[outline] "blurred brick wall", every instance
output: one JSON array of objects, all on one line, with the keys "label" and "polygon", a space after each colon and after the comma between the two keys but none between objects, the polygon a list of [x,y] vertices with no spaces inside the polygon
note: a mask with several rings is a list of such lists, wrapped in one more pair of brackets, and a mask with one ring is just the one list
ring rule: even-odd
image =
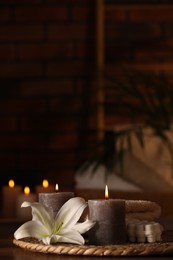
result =
[{"label": "blurred brick wall", "polygon": [[[16,179],[18,183],[34,185],[46,177],[52,182],[58,182],[63,188],[71,189],[74,185],[74,173],[83,153],[85,145],[92,137],[89,133],[91,120],[93,125],[93,112],[91,112],[92,98],[94,91],[93,84],[95,76],[95,0],[0,0],[0,177],[0,183],[5,184],[10,177]],[[158,64],[165,64],[168,70],[173,68],[173,4],[169,1],[115,1],[116,9],[106,11],[107,18],[106,29],[106,59],[116,64],[121,62],[138,63],[148,66],[148,64],[155,64],[156,70]],[[107,114],[107,121],[110,125],[114,120]]]},{"label": "blurred brick wall", "polygon": [[[169,0],[116,0],[118,1],[108,0],[109,2],[116,3],[113,8],[109,8],[106,12],[107,17],[106,30],[106,61],[110,62],[107,68],[107,74],[110,76],[114,75],[122,69],[135,71],[136,70],[153,74],[163,73],[167,76],[172,79],[173,73],[173,1]],[[124,118],[120,118],[116,112],[116,97],[112,96],[110,103],[114,100],[112,110],[107,112],[106,121],[106,125],[112,125],[119,122],[124,123]],[[125,120],[130,121],[128,116]]]},{"label": "blurred brick wall", "polygon": [[0,161],[1,183],[6,183],[9,178],[14,178],[19,183],[32,185],[41,181],[44,176],[52,182],[58,182],[62,189],[73,187],[74,183],[74,173],[76,169],[81,131],[85,123],[82,112],[84,110],[85,92],[89,92],[91,78],[93,73],[94,51],[94,1],[84,0],[60,0],[56,1],[50,0],[1,0],[0,5]]}]

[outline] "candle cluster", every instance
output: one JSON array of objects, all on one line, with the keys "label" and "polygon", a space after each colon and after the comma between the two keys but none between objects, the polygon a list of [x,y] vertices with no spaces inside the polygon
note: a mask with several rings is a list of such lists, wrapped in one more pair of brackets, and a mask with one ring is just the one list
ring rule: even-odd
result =
[{"label": "candle cluster", "polygon": [[[124,244],[126,241],[126,236],[125,213],[125,201],[116,199],[109,199],[108,188],[106,185],[105,190],[105,200],[88,200],[88,218],[92,221],[97,223],[94,226],[89,232],[89,243],[99,245],[112,244]],[[47,208],[54,218],[61,207],[65,202],[74,197],[74,192],[56,192],[54,193],[39,193],[39,202]]]},{"label": "candle cluster", "polygon": [[[55,226],[55,230],[47,232],[48,236],[47,238],[49,242],[54,241],[60,241],[59,235],[60,229],[64,228],[64,219],[61,223],[57,219],[63,207],[64,209],[63,216],[74,214],[74,218],[78,220],[87,204],[87,213],[85,224],[91,227],[87,234],[88,234],[89,243],[95,245],[114,245],[125,244],[127,241],[132,242],[152,242],[161,241],[162,228],[159,223],[153,222],[147,222],[135,221],[126,223],[126,205],[125,200],[119,199],[109,199],[108,186],[105,187],[105,199],[89,200],[85,206],[84,199],[76,197],[77,205],[76,212],[75,214],[74,209],[65,205],[73,205],[74,198],[75,200],[74,192],[59,192],[58,188],[58,184],[52,192],[52,187],[49,187],[48,181],[44,179],[42,186],[37,187],[38,197],[34,194],[30,193],[29,187],[25,187],[25,194],[21,194],[21,187],[16,187],[13,181],[9,181],[9,188],[4,189],[4,196],[5,196],[7,205],[9,205],[6,198],[11,199],[10,195],[14,197],[18,194],[16,198],[17,216],[23,219],[28,219],[31,215],[31,208],[36,209],[37,214],[39,214],[49,218],[49,222],[52,223],[56,222],[59,224]],[[32,221],[36,226],[34,215]],[[69,217],[65,217],[66,221],[70,224],[68,220]],[[51,232],[54,232],[53,238],[51,238]],[[27,228],[28,223],[24,224]],[[45,237],[43,242],[47,241]],[[12,189],[12,193],[8,192]],[[69,232],[73,232],[73,230],[69,230]],[[72,223],[75,220],[71,219]],[[44,221],[40,224],[43,225]],[[29,232],[27,229],[26,234]],[[78,212],[78,206],[80,209]],[[40,220],[43,219],[39,217]],[[34,214],[33,210],[32,214]],[[78,223],[77,228],[78,230]]]},{"label": "candle cluster", "polygon": [[35,192],[31,192],[29,186],[25,186],[23,189],[21,185],[15,185],[15,181],[11,179],[10,181],[9,179],[8,185],[2,187],[2,217],[7,218],[16,218],[25,219],[23,220],[30,218],[31,214],[31,210],[29,209],[21,209],[21,206],[22,202],[26,201],[30,202],[34,202],[38,200],[38,194],[42,192],[44,193],[44,192],[48,193],[54,191],[54,186],[49,184],[48,180],[44,179],[42,182],[42,185],[37,185],[35,188]]}]

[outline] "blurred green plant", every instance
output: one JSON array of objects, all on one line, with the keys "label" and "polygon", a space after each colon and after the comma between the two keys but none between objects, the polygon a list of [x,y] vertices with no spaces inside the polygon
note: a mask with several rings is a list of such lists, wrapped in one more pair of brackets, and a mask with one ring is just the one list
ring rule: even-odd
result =
[{"label": "blurred green plant", "polygon": [[105,166],[105,181],[109,174],[116,173],[114,170],[118,162],[122,175],[123,173],[124,155],[127,150],[133,153],[133,148],[132,135],[135,136],[138,142],[143,149],[145,147],[144,134],[146,128],[151,128],[153,135],[159,137],[166,146],[171,156],[172,162],[172,170],[173,168],[173,146],[170,139],[167,134],[167,130],[172,133],[173,99],[173,87],[170,79],[164,74],[142,73],[138,71],[131,73],[125,73],[123,77],[107,78],[105,82],[105,89],[106,101],[104,104],[105,110],[108,115],[112,113],[115,117],[117,114],[123,118],[130,118],[131,123],[119,130],[114,127],[110,130],[105,130],[102,140],[97,141],[94,147],[90,148],[89,158],[82,165],[79,170],[82,175],[89,166],[93,165],[92,171],[93,175],[101,164]]}]

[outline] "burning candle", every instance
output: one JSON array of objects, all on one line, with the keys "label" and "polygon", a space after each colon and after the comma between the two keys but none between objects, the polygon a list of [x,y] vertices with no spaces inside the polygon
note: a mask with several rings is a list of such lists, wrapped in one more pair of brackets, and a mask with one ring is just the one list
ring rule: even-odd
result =
[{"label": "burning candle", "polygon": [[23,194],[19,194],[17,198],[16,207],[16,211],[17,217],[25,220],[26,219],[30,219],[31,217],[31,209],[30,207],[22,208],[21,207],[21,206],[24,201],[31,202],[36,202],[37,199],[36,194],[32,193],[30,193],[30,189],[27,185],[24,189],[24,193]]},{"label": "burning candle", "polygon": [[15,217],[16,213],[15,208],[17,196],[20,194],[22,189],[21,186],[15,184],[14,180],[9,180],[8,185],[9,186],[3,186],[2,191],[2,205],[3,217]]},{"label": "burning candle", "polygon": [[109,199],[108,188],[106,185],[105,190],[105,200],[90,200],[88,201],[89,211],[89,219],[96,221],[96,223],[94,227],[89,231],[89,240],[91,244],[100,245],[122,244],[126,242],[126,237],[125,214],[125,202],[124,200],[114,199]]},{"label": "burning candle", "polygon": [[49,181],[47,179],[43,179],[42,184],[43,185],[37,185],[36,187],[36,191],[37,197],[39,193],[47,193],[55,191],[54,190],[54,186],[49,184]]},{"label": "burning candle", "polygon": [[39,202],[43,205],[48,208],[51,214],[53,214],[53,217],[55,217],[57,213],[64,203],[70,199],[70,198],[74,197],[74,193],[72,192],[59,192],[58,184],[56,184],[55,191],[56,192],[50,193],[39,193]]}]

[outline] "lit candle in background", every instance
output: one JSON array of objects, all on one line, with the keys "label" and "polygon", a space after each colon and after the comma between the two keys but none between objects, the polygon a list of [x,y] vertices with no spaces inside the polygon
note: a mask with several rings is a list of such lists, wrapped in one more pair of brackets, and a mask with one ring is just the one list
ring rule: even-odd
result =
[{"label": "lit candle in background", "polygon": [[108,186],[106,184],[105,189],[105,199],[109,199],[109,197]]},{"label": "lit candle in background", "polygon": [[42,182],[42,185],[37,185],[35,191],[36,189],[36,191],[37,197],[39,193],[47,193],[55,191],[54,190],[54,186],[49,184],[48,180],[46,179],[45,178]]},{"label": "lit candle in background", "polygon": [[74,197],[74,193],[72,192],[59,192],[58,184],[57,183],[55,189],[56,191],[52,193],[39,193],[39,202],[43,205],[48,208],[51,213],[52,215],[53,213],[53,217],[55,217],[57,213],[64,203],[70,199],[70,198]]},{"label": "lit candle in background", "polygon": [[32,193],[30,193],[30,189],[27,185],[24,189],[24,193],[23,194],[19,194],[17,198],[16,205],[16,213],[17,217],[25,220],[26,219],[30,219],[31,217],[31,207],[23,208],[21,208],[21,206],[24,201],[31,202],[35,202],[37,201],[37,197],[36,194]]},{"label": "lit candle in background", "polygon": [[126,241],[126,237],[125,214],[125,201],[123,200],[113,199],[109,199],[108,189],[107,185],[105,188],[105,200],[90,200],[88,201],[89,211],[89,219],[96,221],[96,223],[94,227],[89,231],[89,240],[90,244],[103,245],[120,244],[124,244]]},{"label": "lit candle in background", "polygon": [[42,183],[43,188],[47,188],[46,189],[49,187],[49,183],[48,180],[44,179]]},{"label": "lit candle in background", "polygon": [[2,189],[2,207],[3,217],[7,217],[5,218],[12,217],[12,218],[16,217],[16,200],[18,195],[20,194],[22,190],[21,186],[15,184],[14,180],[10,179],[8,183],[8,186],[3,186]]}]

